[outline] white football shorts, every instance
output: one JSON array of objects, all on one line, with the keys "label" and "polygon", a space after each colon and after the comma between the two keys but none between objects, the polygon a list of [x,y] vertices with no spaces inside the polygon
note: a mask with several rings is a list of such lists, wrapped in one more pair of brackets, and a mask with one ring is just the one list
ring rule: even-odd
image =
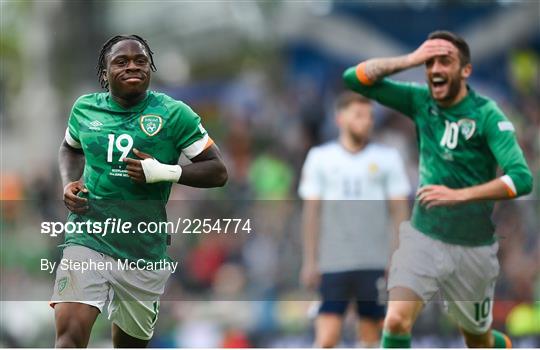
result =
[{"label": "white football shorts", "polygon": [[85,271],[78,269],[65,269],[57,268],[54,290],[50,303],[53,308],[56,303],[69,302],[75,302],[82,303],[96,307],[101,312],[108,301],[108,318],[130,336],[140,339],[147,340],[152,337],[159,310],[159,298],[163,294],[165,285],[171,273],[164,269],[159,270],[119,269],[116,259],[83,246],[69,246],[63,249],[63,258],[75,262],[91,262],[104,268],[89,269]]},{"label": "white football shorts", "polygon": [[399,236],[400,243],[392,258],[389,274],[388,290],[397,287],[405,287],[413,291],[425,302],[432,300],[437,292],[440,291],[448,312],[458,323],[461,328],[470,333],[477,334],[482,334],[488,331],[492,322],[492,313],[493,299],[496,280],[499,273],[499,265],[497,257],[498,245],[497,241],[492,245],[472,247],[445,243],[430,237],[418,231],[408,221],[401,224]]}]

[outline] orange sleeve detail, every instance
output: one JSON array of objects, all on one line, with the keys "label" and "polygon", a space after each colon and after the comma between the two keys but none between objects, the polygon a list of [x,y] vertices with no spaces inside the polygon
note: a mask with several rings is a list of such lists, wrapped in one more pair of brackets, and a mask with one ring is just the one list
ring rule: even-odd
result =
[{"label": "orange sleeve detail", "polygon": [[504,335],[505,343],[507,349],[509,349],[513,347],[512,343],[510,339],[507,335]]},{"label": "orange sleeve detail", "polygon": [[363,62],[359,64],[356,69],[356,75],[359,81],[364,85],[372,85],[375,83],[366,75],[365,70],[365,62]]},{"label": "orange sleeve detail", "polygon": [[206,145],[205,145],[203,150],[205,150],[214,144],[214,141],[209,137],[207,142]]},{"label": "orange sleeve detail", "polygon": [[507,184],[503,182],[505,186],[506,190],[507,193],[510,198],[516,197],[516,194],[511,187]]}]

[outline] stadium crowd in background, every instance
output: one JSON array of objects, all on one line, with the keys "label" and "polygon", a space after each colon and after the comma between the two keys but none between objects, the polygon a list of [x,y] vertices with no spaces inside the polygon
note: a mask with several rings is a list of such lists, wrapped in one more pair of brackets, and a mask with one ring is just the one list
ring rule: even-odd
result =
[{"label": "stadium crowd in background", "polygon": [[[178,186],[171,193],[172,212],[186,199],[191,214],[205,213],[207,200],[223,200],[226,205],[239,207],[223,209],[245,213],[245,200],[256,199],[264,204],[250,208],[256,218],[265,218],[251,235],[231,240],[219,235],[193,236],[180,239],[172,245],[169,255],[179,260],[184,268],[171,278],[164,297],[158,327],[150,346],[201,347],[289,346],[306,347],[313,343],[313,326],[308,314],[309,304],[317,297],[298,285],[300,258],[299,202],[296,193],[302,164],[308,149],[334,137],[338,133],[332,121],[333,99],[344,90],[339,72],[333,80],[305,77],[298,79],[291,61],[283,58],[271,66],[252,64],[240,74],[232,74],[215,84],[208,84],[208,92],[197,94],[206,81],[196,77],[179,88],[161,83],[172,97],[186,100],[204,119],[205,126],[220,145],[229,173],[229,182],[225,188],[207,191],[200,191]],[[477,85],[503,92],[494,97],[512,122],[534,178],[534,193],[520,200],[502,203],[496,207],[495,220],[500,241],[501,275],[497,283],[494,310],[494,327],[505,331],[513,338],[515,346],[540,346],[540,244],[538,214],[540,207],[540,57],[538,45],[517,47],[506,54],[499,70],[505,73],[503,81],[477,80]],[[1,346],[49,347],[54,342],[52,315],[45,301],[21,303],[9,298],[9,292],[23,288],[33,288],[47,297],[53,281],[35,268],[41,257],[59,258],[58,241],[51,239],[32,239],[41,220],[64,220],[66,212],[60,201],[61,181],[56,169],[55,155],[30,178],[2,168],[0,189],[2,237],[2,288],[8,301],[4,301],[0,334]],[[401,149],[413,187],[417,185],[416,137],[414,127],[403,117],[395,117],[393,111],[377,108],[375,112],[375,139]],[[416,325],[413,346],[463,346],[456,329],[442,314],[438,304],[430,305]],[[103,320],[96,323],[90,346],[110,346],[108,324]],[[354,334],[345,334],[343,345],[354,345]],[[9,248],[25,246],[24,254]],[[58,115],[58,119],[65,123],[68,115]],[[4,323],[7,314],[15,318]],[[277,200],[276,205],[263,200]],[[67,98],[62,104],[70,105]]]}]

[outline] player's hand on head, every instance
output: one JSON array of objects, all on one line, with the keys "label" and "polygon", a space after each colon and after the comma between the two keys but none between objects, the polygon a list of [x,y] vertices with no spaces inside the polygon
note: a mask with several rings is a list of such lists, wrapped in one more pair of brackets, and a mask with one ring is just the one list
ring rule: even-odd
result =
[{"label": "player's hand on head", "polygon": [[412,65],[420,65],[424,63],[428,60],[436,56],[448,55],[457,49],[449,42],[445,40],[441,39],[431,39],[426,41],[413,52],[408,55]]},{"label": "player's hand on head", "polygon": [[79,193],[89,193],[85,186],[82,180],[71,182],[64,187],[63,198],[65,206],[72,212],[78,214],[82,214],[89,209],[87,199],[79,196]]},{"label": "player's hand on head", "polygon": [[417,195],[417,200],[419,200],[421,205],[425,206],[428,209],[439,206],[452,206],[457,204],[462,203],[466,200],[462,190],[458,189],[452,189],[447,187],[443,185],[430,185],[422,187],[418,190]]},{"label": "player's hand on head", "polygon": [[301,284],[305,287],[309,289],[313,289],[317,288],[320,282],[321,275],[319,270],[316,265],[317,264],[311,263],[303,263],[300,275]]}]

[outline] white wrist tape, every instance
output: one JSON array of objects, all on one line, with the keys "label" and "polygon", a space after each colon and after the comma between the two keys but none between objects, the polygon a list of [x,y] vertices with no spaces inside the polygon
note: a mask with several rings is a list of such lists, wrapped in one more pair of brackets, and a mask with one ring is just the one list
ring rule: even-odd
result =
[{"label": "white wrist tape", "polygon": [[153,158],[148,158],[141,161],[141,165],[143,169],[146,179],[146,183],[151,183],[162,182],[167,181],[176,183],[180,178],[182,172],[182,168],[178,165],[173,165],[163,164]]}]

